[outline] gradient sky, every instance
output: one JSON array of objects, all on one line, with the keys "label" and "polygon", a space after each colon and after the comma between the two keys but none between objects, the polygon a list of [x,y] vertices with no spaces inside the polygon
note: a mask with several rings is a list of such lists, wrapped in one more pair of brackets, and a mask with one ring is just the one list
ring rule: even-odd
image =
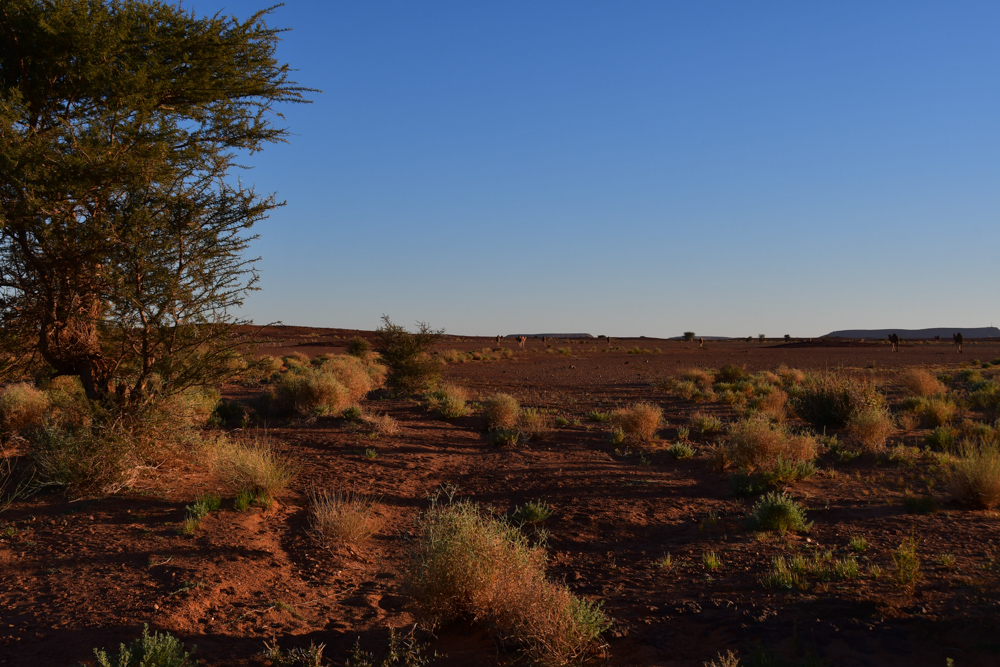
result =
[{"label": "gradient sky", "polygon": [[[256,322],[374,329],[383,313],[410,327],[419,319],[456,334],[561,332],[668,337],[690,329],[704,335],[814,336],[845,328],[1000,325],[995,310],[1000,274],[1000,2],[881,2],[421,2],[289,0],[267,22],[287,29],[278,56],[295,68],[298,83],[323,90],[311,104],[284,107],[291,142],[267,148],[240,178],[288,202],[257,228],[262,290],[250,296],[242,313]],[[215,0],[184,3],[198,12],[247,16],[267,3]]]}]

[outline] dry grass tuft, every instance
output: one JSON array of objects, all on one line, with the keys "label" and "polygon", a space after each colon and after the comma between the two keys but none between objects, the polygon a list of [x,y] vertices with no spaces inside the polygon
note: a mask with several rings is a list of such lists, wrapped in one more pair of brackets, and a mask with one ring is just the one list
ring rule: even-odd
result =
[{"label": "dry grass tuft", "polygon": [[624,434],[626,441],[641,444],[647,444],[653,442],[656,438],[656,434],[663,424],[663,410],[658,406],[644,402],[638,402],[626,408],[616,410],[612,415],[612,422]]},{"label": "dry grass tuft", "polygon": [[959,445],[956,452],[957,456],[950,474],[950,485],[953,496],[959,500],[984,509],[992,509],[1000,505],[1000,447],[993,443],[965,441]]},{"label": "dry grass tuft", "polygon": [[506,429],[512,429],[517,427],[519,422],[521,409],[518,400],[509,394],[498,393],[485,398],[481,404],[481,410],[487,430]]},{"label": "dry grass tuft", "polygon": [[371,428],[372,432],[380,436],[391,436],[399,434],[399,424],[394,418],[387,414],[364,414],[361,419],[366,424]]},{"label": "dry grass tuft", "polygon": [[350,492],[315,491],[311,491],[310,524],[318,540],[327,548],[337,548],[341,546],[358,546],[372,536],[377,530],[379,522],[375,512],[379,499]]},{"label": "dry grass tuft", "polygon": [[931,396],[943,393],[947,390],[944,384],[939,381],[936,377],[929,372],[923,369],[909,369],[901,375],[900,380],[904,388],[910,395],[917,396]]},{"label": "dry grass tuft", "polygon": [[288,371],[276,379],[270,392],[268,400],[271,410],[279,414],[322,415],[336,415],[346,408],[361,401],[370,391],[384,386],[387,371],[384,366],[358,357],[341,355],[326,357],[317,366],[307,365],[292,365]]},{"label": "dry grass tuft", "polygon": [[546,557],[543,549],[530,543],[526,535],[516,527],[470,503],[459,502],[446,506],[434,505],[420,520],[422,537],[416,546],[408,573],[408,588],[422,615],[435,622],[469,616],[485,624],[500,636],[518,641],[530,659],[550,664],[562,664],[585,655],[598,643],[600,635],[609,623],[599,606],[576,597],[564,586],[547,580],[544,571]]},{"label": "dry grass tuft", "polygon": [[449,384],[441,384],[431,391],[423,395],[429,409],[437,413],[441,418],[450,419],[466,416],[470,411],[467,405],[468,393],[464,388]]},{"label": "dry grass tuft", "polygon": [[258,498],[269,499],[286,488],[297,472],[296,466],[288,459],[278,453],[269,439],[264,434],[255,433],[243,440],[232,440],[222,437],[218,438],[210,454],[212,469],[225,486],[236,494],[249,494]]},{"label": "dry grass tuft", "polygon": [[884,407],[866,406],[856,411],[851,417],[848,424],[848,430],[866,452],[875,454],[884,451],[888,437],[892,434],[894,429],[892,417]]}]

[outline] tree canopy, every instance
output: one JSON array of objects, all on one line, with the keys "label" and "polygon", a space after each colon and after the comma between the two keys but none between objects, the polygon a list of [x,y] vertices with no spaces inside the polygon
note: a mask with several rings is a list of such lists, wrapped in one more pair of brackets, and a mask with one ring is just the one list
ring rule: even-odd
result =
[{"label": "tree canopy", "polygon": [[232,177],[237,157],[286,138],[277,104],[305,102],[306,89],[291,81],[289,67],[274,56],[281,31],[267,26],[268,9],[243,20],[219,15],[200,17],[173,4],[151,0],[6,0],[0,7],[0,344],[9,362],[39,356],[59,374],[79,375],[90,400],[141,401],[154,390],[171,391],[219,380],[233,369],[235,310],[258,279],[253,259],[245,257],[253,226],[280,204],[273,195],[261,195]]}]

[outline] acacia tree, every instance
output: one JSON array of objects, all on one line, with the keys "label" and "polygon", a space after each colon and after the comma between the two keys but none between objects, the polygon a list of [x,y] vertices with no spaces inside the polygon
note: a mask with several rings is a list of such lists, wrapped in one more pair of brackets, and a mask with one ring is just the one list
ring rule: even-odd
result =
[{"label": "acacia tree", "polygon": [[0,347],[9,360],[41,357],[60,374],[79,376],[89,399],[125,406],[146,401],[151,395],[216,382],[232,372],[232,357],[239,344],[233,311],[257,282],[254,260],[243,256],[254,237],[249,229],[281,203],[232,179],[237,154],[254,153],[269,143],[283,141],[288,131],[275,125],[278,102],[304,102],[306,90],[289,79],[289,68],[275,59],[280,31],[266,26],[267,9],[243,21],[219,15],[204,17],[155,0],[4,0],[0,10]]}]

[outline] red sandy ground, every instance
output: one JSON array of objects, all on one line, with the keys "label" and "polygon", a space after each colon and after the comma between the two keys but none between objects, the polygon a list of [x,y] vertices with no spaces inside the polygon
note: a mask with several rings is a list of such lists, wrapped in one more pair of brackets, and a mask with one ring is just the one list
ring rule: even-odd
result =
[{"label": "red sandy ground", "polygon": [[[794,665],[816,656],[826,665],[921,665],[970,667],[1000,664],[1000,601],[996,582],[985,568],[991,553],[1000,553],[1000,513],[967,509],[949,502],[942,471],[926,461],[910,467],[863,459],[841,465],[828,454],[818,461],[819,474],[790,488],[815,523],[808,534],[762,538],[742,526],[748,503],[733,498],[726,474],[714,469],[704,442],[693,459],[676,461],[654,451],[647,458],[615,452],[605,425],[586,421],[586,413],[648,399],[662,406],[670,425],[660,434],[670,442],[696,409],[732,419],[727,407],[689,404],[655,387],[657,381],[690,367],[712,368],[732,363],[748,368],[860,369],[887,380],[901,367],[920,366],[956,370],[960,361],[1000,358],[1000,342],[968,342],[961,357],[949,343],[905,344],[897,355],[881,344],[829,347],[733,342],[697,344],[649,339],[603,341],[530,341],[509,360],[448,365],[445,377],[481,396],[502,390],[572,421],[542,441],[511,449],[488,444],[477,417],[437,421],[414,399],[369,400],[364,407],[388,413],[400,421],[401,434],[372,441],[336,417],[270,427],[271,436],[303,467],[294,484],[270,510],[233,511],[230,498],[192,537],[177,533],[188,506],[198,494],[222,489],[204,468],[191,462],[168,462],[117,497],[75,500],[52,491],[18,502],[0,518],[0,665],[67,665],[93,659],[93,647],[112,648],[139,635],[143,622],[178,635],[205,665],[265,665],[263,642],[276,640],[285,648],[323,642],[330,664],[342,665],[356,639],[374,653],[385,649],[389,628],[409,628],[416,622],[400,579],[418,513],[428,506],[427,496],[445,482],[459,487],[459,495],[506,512],[528,500],[544,499],[556,510],[549,522],[549,574],[586,598],[602,600],[614,623],[594,664],[699,666],[729,648],[746,655],[756,645]],[[331,554],[310,537],[306,507],[310,487],[379,493],[382,524],[375,538],[354,554]],[[883,577],[814,583],[807,591],[773,591],[760,585],[775,555],[831,549],[843,557],[852,536],[864,536],[870,546],[859,558],[863,568],[882,566]],[[434,665],[507,665],[517,658],[480,630],[461,623],[438,629],[430,649],[446,655]],[[341,352],[352,331],[282,328],[270,331],[279,341],[264,352]],[[910,534],[918,536],[923,578],[912,594],[893,584],[891,553]],[[926,515],[908,514],[902,506],[903,493],[926,494],[929,486],[940,510]],[[439,349],[478,350],[495,345],[492,339],[447,337]],[[723,566],[709,573],[701,562],[705,551],[716,551]],[[918,445],[926,430],[906,433],[906,442]],[[664,570],[654,562],[670,552],[674,566]],[[953,554],[954,567],[938,564],[940,554]],[[634,347],[660,352],[627,354]],[[253,393],[233,387],[231,397]]]}]

